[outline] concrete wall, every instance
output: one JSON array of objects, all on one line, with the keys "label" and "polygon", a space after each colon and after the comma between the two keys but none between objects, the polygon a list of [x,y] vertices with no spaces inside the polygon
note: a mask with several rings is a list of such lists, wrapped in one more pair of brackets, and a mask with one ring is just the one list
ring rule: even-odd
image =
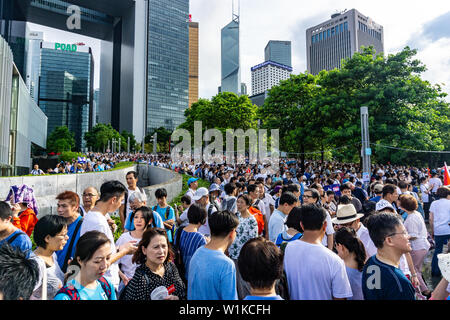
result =
[{"label": "concrete wall", "polygon": [[148,206],[153,206],[157,204],[154,192],[159,188],[166,188],[168,196],[167,202],[171,202],[174,198],[178,196],[182,190],[182,176],[179,174],[173,171],[159,167],[140,164],[137,166],[138,180],[138,186],[143,188],[146,193],[148,201],[147,202]]},{"label": "concrete wall", "polygon": [[[182,188],[182,176],[169,170],[157,167],[150,167],[146,165],[140,165],[119,170],[79,174],[54,175],[46,176],[33,176],[0,178],[0,199],[5,200],[8,194],[10,186],[15,185],[25,184],[33,188],[39,210],[38,217],[39,218],[47,214],[55,214],[57,202],[54,198],[60,193],[67,190],[76,192],[80,197],[84,189],[89,186],[94,186],[99,190],[103,182],[111,180],[118,180],[127,186],[125,177],[127,172],[134,170],[143,178],[138,185],[144,188],[149,200],[149,205],[155,205],[156,201],[154,194],[155,189],[163,187],[167,189],[169,202],[181,192]],[[144,186],[142,182],[149,183]]]}]

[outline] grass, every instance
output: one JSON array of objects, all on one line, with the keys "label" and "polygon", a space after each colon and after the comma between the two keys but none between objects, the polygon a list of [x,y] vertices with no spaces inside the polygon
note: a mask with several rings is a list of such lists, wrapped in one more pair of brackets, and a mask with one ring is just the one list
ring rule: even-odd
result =
[{"label": "grass", "polygon": [[[137,163],[130,161],[127,162],[121,162],[117,163],[115,167],[111,169],[103,171],[97,171],[100,172],[108,172],[122,169],[126,168],[131,167]],[[25,177],[33,177],[36,175],[28,174],[27,175],[15,176],[1,176],[0,178],[6,178]],[[67,173],[49,174],[45,174],[47,173],[38,176],[50,176],[63,175],[67,175]],[[75,173],[78,174],[82,174],[91,173],[93,172],[85,172],[81,173]]]}]

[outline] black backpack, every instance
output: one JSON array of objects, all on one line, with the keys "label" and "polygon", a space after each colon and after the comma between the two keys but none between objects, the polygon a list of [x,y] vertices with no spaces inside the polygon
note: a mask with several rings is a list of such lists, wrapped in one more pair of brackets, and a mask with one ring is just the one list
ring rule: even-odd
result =
[{"label": "black backpack", "polygon": [[181,278],[185,284],[187,283],[187,279],[185,277],[185,268],[183,260],[182,253],[180,249],[180,241],[182,232],[185,226],[180,226],[175,233],[174,246],[173,244],[174,256],[174,263],[178,270],[178,272]]}]

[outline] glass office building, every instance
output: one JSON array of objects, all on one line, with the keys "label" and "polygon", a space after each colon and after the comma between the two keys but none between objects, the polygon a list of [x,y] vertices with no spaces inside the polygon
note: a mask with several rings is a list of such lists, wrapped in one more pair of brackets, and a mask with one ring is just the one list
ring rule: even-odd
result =
[{"label": "glass office building", "polygon": [[291,53],[291,41],[286,41],[270,40],[265,48],[265,61],[270,61],[275,62],[292,68]]},{"label": "glass office building", "polygon": [[149,0],[148,32],[148,72],[147,117],[146,129],[147,133],[162,126],[172,131],[185,120],[184,111],[188,108],[189,98],[189,0]]},{"label": "glass office building", "polygon": [[[50,135],[55,128],[61,126],[67,126],[71,132],[75,132],[76,150],[86,151],[86,143],[83,138],[85,133],[89,130],[92,123],[93,103],[93,61],[91,49],[83,46],[57,44],[43,42],[41,52],[41,64],[39,96],[39,105],[48,118],[48,125],[47,134]],[[66,50],[70,46],[71,51]],[[67,48],[63,51],[59,48]]]},{"label": "glass office building", "polygon": [[239,45],[239,18],[235,17],[232,21],[221,30],[221,85],[220,92],[233,92],[240,96],[241,92],[240,58]]}]

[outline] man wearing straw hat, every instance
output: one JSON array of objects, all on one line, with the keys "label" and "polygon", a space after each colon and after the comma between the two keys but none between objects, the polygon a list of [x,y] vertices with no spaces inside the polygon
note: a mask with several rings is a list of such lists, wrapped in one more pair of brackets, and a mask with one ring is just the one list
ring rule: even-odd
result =
[{"label": "man wearing straw hat", "polygon": [[338,228],[345,227],[349,227],[355,230],[359,239],[362,241],[366,250],[366,254],[367,258],[368,258],[376,254],[377,250],[373,242],[370,237],[368,229],[359,221],[365,215],[357,213],[355,208],[352,203],[342,204],[342,201],[337,210],[336,217],[332,219],[332,223],[336,225]]}]

